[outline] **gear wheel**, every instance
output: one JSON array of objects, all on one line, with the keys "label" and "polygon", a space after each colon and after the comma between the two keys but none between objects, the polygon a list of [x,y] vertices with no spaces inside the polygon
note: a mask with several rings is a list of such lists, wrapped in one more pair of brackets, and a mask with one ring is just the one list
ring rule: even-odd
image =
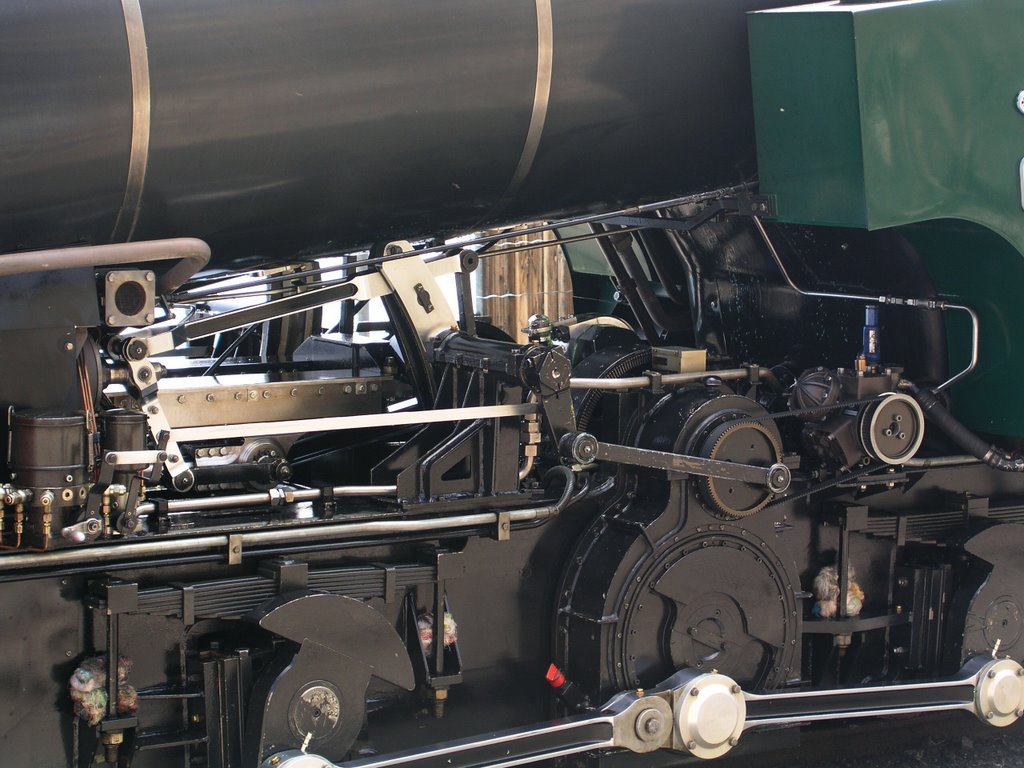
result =
[{"label": "gear wheel", "polygon": [[[711,447],[706,454],[707,459],[767,466],[781,461],[782,447],[777,433],[763,423],[732,421],[713,431],[705,443],[712,442]],[[702,494],[716,511],[731,518],[747,517],[760,511],[772,500],[773,495],[768,489],[739,481],[716,478],[702,478],[699,484]]]}]

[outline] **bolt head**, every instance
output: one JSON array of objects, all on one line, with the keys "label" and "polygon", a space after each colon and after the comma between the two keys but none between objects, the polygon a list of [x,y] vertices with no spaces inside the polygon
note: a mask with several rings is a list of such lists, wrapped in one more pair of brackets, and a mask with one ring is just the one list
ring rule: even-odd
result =
[{"label": "bolt head", "polygon": [[987,712],[985,715],[986,719],[990,720],[994,718],[994,712]]},{"label": "bolt head", "polygon": [[733,747],[737,746],[738,742],[738,738],[734,737],[731,737],[728,742],[731,747]]},{"label": "bolt head", "polygon": [[1016,105],[1018,110],[1024,115],[1024,90],[1020,91],[1016,98]]},{"label": "bolt head", "polygon": [[64,345],[65,352],[66,351],[70,352],[74,350],[74,344],[71,342],[66,342]]},{"label": "bolt head", "polygon": [[687,749],[692,751],[696,749],[697,745],[695,741],[689,741],[686,745]]},{"label": "bolt head", "polygon": [[732,693],[736,694],[740,694],[742,691],[741,687],[737,684],[738,685],[733,685],[731,689]]},{"label": "bolt head", "polygon": [[690,690],[690,695],[695,697],[699,695],[700,691],[699,688],[695,687]]}]

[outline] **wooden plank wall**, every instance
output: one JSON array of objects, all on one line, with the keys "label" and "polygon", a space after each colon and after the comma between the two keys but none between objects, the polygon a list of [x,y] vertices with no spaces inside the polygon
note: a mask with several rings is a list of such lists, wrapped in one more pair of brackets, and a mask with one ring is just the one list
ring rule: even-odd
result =
[{"label": "wooden plank wall", "polygon": [[[556,246],[541,246],[517,253],[497,255],[481,259],[481,274],[477,296],[477,312],[490,317],[491,322],[520,342],[528,341],[522,329],[526,327],[530,316],[536,314],[546,314],[552,321],[572,315],[572,288],[569,272],[560,248]],[[517,238],[513,235],[492,247],[496,250],[516,242]],[[553,239],[553,233],[524,236],[530,240]]]}]

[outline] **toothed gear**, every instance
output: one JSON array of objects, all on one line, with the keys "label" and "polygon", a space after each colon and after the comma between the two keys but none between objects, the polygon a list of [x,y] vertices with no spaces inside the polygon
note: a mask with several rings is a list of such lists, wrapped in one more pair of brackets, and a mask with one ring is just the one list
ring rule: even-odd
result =
[{"label": "toothed gear", "polygon": [[[746,422],[731,422],[723,426],[706,455],[709,459],[764,466],[768,467],[781,461],[782,451],[781,442],[772,425],[750,421]],[[714,511],[732,518],[746,517],[757,513],[770,503],[775,495],[767,488],[738,481],[718,478],[701,478],[700,485],[702,494]]]}]

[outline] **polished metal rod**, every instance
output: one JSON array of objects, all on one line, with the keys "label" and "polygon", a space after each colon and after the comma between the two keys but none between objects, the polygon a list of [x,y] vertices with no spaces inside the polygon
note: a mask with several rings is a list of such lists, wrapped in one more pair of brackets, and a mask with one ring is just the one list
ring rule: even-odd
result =
[{"label": "polished metal rod", "polygon": [[[575,377],[570,380],[570,389],[619,390],[647,388],[652,385],[652,378],[648,376],[636,376],[632,377],[608,378],[583,378]],[[752,369],[742,368],[713,371],[674,373],[661,374],[660,381],[662,385],[671,385],[702,382],[711,378],[716,378],[722,380],[739,380],[751,377]],[[757,373],[761,376],[769,375],[770,371],[765,368],[758,368]]]},{"label": "polished metal rod", "polygon": [[959,311],[968,314],[971,324],[971,337],[970,360],[966,367],[934,388],[934,392],[943,390],[965,377],[975,370],[979,358],[980,336],[980,321],[976,311],[965,305],[949,303],[942,300],[900,297],[884,295],[865,295],[805,290],[797,286],[787,271],[779,254],[760,219],[755,216],[753,220],[763,241],[784,279],[791,289],[801,295],[813,298],[847,300],[896,306],[904,306],[945,311]]}]

